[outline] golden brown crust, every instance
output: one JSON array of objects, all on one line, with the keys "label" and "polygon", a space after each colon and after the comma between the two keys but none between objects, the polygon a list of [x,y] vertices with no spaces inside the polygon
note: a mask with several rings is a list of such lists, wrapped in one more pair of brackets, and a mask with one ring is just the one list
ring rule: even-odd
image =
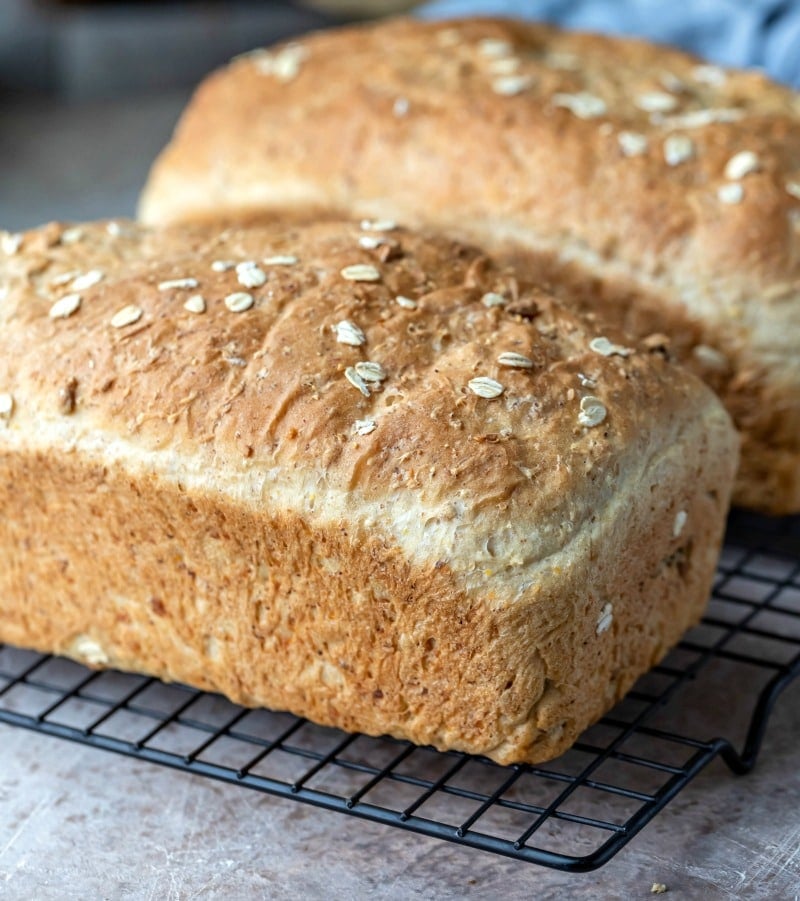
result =
[{"label": "golden brown crust", "polygon": [[[545,759],[564,749],[697,619],[707,598],[736,462],[736,440],[728,418],[708,388],[647,348],[591,348],[592,327],[473,248],[396,229],[364,232],[351,222],[295,228],[149,230],[121,223],[80,226],[79,240],[66,244],[60,225],[27,234],[0,270],[0,396],[8,397],[0,435],[0,640],[66,653],[95,665],[115,665],[222,691],[235,700],[289,709],[323,723],[487,754],[500,761]],[[502,381],[503,393],[479,397],[468,385],[475,378]],[[250,293],[254,306],[235,313],[224,302],[236,290]],[[79,293],[81,305],[62,318],[65,307],[63,298]],[[200,293],[207,311],[194,313],[183,305]],[[358,245],[362,237],[389,241],[369,250]],[[493,381],[472,383],[479,394],[492,393]]]},{"label": "golden brown crust", "polygon": [[[615,277],[603,279],[576,265],[559,262],[550,252],[533,254],[523,249],[505,247],[495,256],[510,263],[519,274],[535,278],[554,291],[561,301],[586,314],[600,315],[604,321],[612,321],[625,333],[639,336],[645,346],[659,348],[712,386],[733,418],[741,437],[741,460],[734,491],[734,504],[773,515],[794,514],[800,502],[800,406],[800,386],[795,384],[796,356],[765,358],[759,365],[748,352],[734,356],[730,345],[724,355],[718,332],[684,308],[668,303],[663,295],[644,290],[630,278]],[[790,342],[796,333],[789,322],[786,327]]]},{"label": "golden brown crust", "polygon": [[[375,26],[319,34],[281,51],[242,58],[204,81],[152,173],[140,207],[144,220],[161,222],[292,209],[394,217],[412,226],[433,227],[505,254],[515,244],[557,263],[554,281],[569,283],[564,267],[613,286],[627,282],[634,291],[607,291],[596,312],[618,322],[621,306],[635,301],[638,338],[666,329],[685,349],[682,359],[718,388],[744,436],[744,461],[735,501],[775,513],[800,511],[800,373],[797,342],[800,316],[800,97],[757,74],[704,67],[686,54],[636,41],[566,33],[544,26],[489,20],[430,23],[395,20]],[[697,341],[686,348],[680,333],[687,321]]]}]

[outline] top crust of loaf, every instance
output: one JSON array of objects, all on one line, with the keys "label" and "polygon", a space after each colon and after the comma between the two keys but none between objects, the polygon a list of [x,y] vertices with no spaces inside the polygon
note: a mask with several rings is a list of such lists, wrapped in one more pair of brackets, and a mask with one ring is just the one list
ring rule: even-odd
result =
[{"label": "top crust of loaf", "polygon": [[[430,221],[432,208],[457,220],[490,212],[497,221],[560,224],[568,234],[591,233],[587,243],[655,276],[667,266],[680,273],[713,273],[720,281],[749,279],[751,287],[800,279],[800,96],[756,73],[713,68],[682,52],[634,40],[559,31],[549,26],[481,19],[437,23],[399,19],[373,26],[320,33],[272,52],[260,51],[239,58],[204,81],[178,126],[174,140],[156,163],[141,202],[141,217],[148,222],[176,221],[220,213],[296,206],[303,202],[351,209],[353,200],[380,202],[382,189],[391,205],[421,176],[426,184],[424,220]],[[440,178],[432,184],[421,167],[424,154],[431,154]],[[275,61],[294,60],[281,76]],[[469,159],[466,179],[458,159]],[[511,189],[505,176],[518,172]]]},{"label": "top crust of loaf", "polygon": [[145,222],[169,222],[282,211],[343,211],[350,215],[391,216],[409,225],[433,227],[498,252],[516,244],[559,261],[638,298],[630,317],[619,299],[594,300],[598,313],[632,327],[638,314],[648,332],[668,332],[680,358],[719,392],[745,438],[744,468],[737,495],[739,502],[777,512],[800,509],[800,371],[797,342],[800,326],[800,96],[755,73],[711,67],[682,52],[634,40],[559,31],[547,26],[487,19],[429,23],[400,19],[364,27],[321,33],[271,51],[257,51],[234,61],[202,83],[180,122],[174,138],[154,166],[139,209]]},{"label": "top crust of loaf", "polygon": [[639,479],[650,462],[701,421],[717,454],[736,456],[729,418],[709,389],[655,352],[624,345],[615,333],[598,341],[589,324],[478,251],[444,239],[426,239],[386,223],[331,223],[305,228],[147,230],[125,222],[66,228],[56,224],[22,235],[17,251],[0,259],[0,452],[47,447],[50,453],[83,453],[108,466],[123,458],[127,472],[165,470],[179,485],[185,475],[201,491],[258,507],[291,508],[307,517],[388,531],[411,558],[432,563],[445,559],[456,573],[480,579],[487,567],[510,574],[509,593],[523,566],[547,558],[568,544],[570,535],[624,497],[629,474]]}]

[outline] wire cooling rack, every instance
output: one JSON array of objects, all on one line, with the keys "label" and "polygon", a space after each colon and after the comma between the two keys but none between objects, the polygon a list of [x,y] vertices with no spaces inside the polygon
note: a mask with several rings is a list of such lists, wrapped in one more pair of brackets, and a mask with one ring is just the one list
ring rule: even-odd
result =
[{"label": "wire cooling rack", "polygon": [[[115,671],[91,672],[70,661],[0,645],[0,722],[14,725],[483,850],[564,870],[583,871],[598,868],[619,851],[711,761],[720,756],[736,774],[747,772],[755,762],[773,704],[784,687],[800,672],[800,517],[775,521],[736,512],[729,520],[728,534],[707,616],[662,663],[641,679],[625,699],[565,754],[546,765],[501,767],[483,758],[419,748],[400,741],[345,734],[287,714],[239,708],[218,696]],[[710,735],[718,724],[722,737],[696,734],[698,696],[719,698],[725,719],[707,725]],[[734,740],[737,729],[745,733],[742,743]]]}]

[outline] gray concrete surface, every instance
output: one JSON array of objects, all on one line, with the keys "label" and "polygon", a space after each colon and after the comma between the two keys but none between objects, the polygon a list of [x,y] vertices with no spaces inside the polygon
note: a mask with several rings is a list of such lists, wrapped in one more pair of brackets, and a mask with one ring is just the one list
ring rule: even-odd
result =
[{"label": "gray concrete surface", "polygon": [[653,881],[668,885],[670,899],[756,899],[762,901],[797,898],[800,891],[800,784],[797,773],[800,732],[800,691],[792,690],[779,705],[756,771],[746,778],[733,778],[721,764],[713,764],[613,860],[598,872],[582,875],[558,873],[304,806],[5,726],[0,726],[0,899],[62,901],[99,898],[110,899],[405,898],[599,899],[648,899]]}]

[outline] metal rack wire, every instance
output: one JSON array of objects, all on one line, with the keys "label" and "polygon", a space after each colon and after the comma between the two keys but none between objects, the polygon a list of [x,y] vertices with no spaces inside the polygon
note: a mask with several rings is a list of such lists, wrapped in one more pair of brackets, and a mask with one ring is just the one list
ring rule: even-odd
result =
[{"label": "metal rack wire", "polygon": [[[441,753],[394,740],[344,734],[287,714],[239,708],[220,697],[143,677],[111,671],[91,672],[69,661],[0,645],[0,721],[186,771],[521,860],[570,871],[595,870],[616,854],[711,761],[720,756],[736,774],[747,772],[755,762],[773,705],[781,692],[800,671],[800,518],[771,520],[736,512],[729,521],[728,537],[707,616],[662,663],[640,680],[624,700],[565,754],[546,765],[502,767],[487,760],[458,753]],[[684,727],[695,689],[707,694],[731,685],[748,701],[738,704],[746,737],[737,752],[733,737],[696,736]]]}]

